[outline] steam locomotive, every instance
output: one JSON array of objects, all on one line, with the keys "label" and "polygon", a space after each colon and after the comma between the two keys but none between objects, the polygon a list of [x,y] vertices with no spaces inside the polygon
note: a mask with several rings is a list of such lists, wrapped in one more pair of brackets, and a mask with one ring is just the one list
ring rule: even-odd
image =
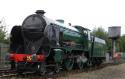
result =
[{"label": "steam locomotive", "polygon": [[81,26],[77,25],[73,26],[63,24],[63,20],[57,20],[55,21],[48,18],[44,16],[44,13],[46,13],[42,10],[37,10],[36,13],[29,16],[24,20],[21,26],[14,26],[11,31],[10,44],[10,50],[9,59],[11,63],[11,69],[17,69],[17,71],[35,71],[44,74],[49,71],[59,72],[62,69],[71,70],[75,67],[76,68],[82,69],[87,66],[100,65],[105,59],[106,45],[105,40],[99,38],[91,35],[90,32],[90,30]]}]

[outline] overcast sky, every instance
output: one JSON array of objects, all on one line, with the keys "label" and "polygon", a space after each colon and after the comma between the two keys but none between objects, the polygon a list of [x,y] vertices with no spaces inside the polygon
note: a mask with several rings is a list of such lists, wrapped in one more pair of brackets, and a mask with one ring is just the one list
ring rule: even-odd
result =
[{"label": "overcast sky", "polygon": [[92,30],[94,27],[98,27],[101,26],[107,31],[109,26],[121,26],[122,30],[122,34],[125,34],[125,0],[1,0],[0,3],[0,19],[4,17],[5,23],[6,23],[8,32],[10,32],[10,29],[15,25],[21,25],[23,21],[26,17],[27,16],[34,13],[35,11],[40,9],[45,10],[46,14],[45,15],[49,18],[54,19],[52,20],[59,19],[63,19],[67,22],[73,23],[71,24],[74,25],[81,25]]}]

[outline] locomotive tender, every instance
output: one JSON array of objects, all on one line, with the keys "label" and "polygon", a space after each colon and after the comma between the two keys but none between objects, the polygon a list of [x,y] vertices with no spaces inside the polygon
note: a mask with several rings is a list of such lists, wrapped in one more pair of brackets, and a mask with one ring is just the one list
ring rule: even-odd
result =
[{"label": "locomotive tender", "polygon": [[59,21],[54,21],[44,16],[44,13],[46,13],[42,10],[37,10],[36,13],[29,16],[24,20],[21,26],[14,26],[11,31],[10,44],[10,50],[9,59],[11,62],[11,68],[13,69],[17,69],[18,71],[31,70],[42,73],[44,73],[50,70],[52,71],[59,72],[61,68],[68,70],[72,70],[75,67],[81,69],[82,69],[86,66],[91,65],[98,65],[102,63],[105,58],[106,46],[105,40],[95,37],[90,34],[90,30],[78,25],[74,26],[64,25],[66,24],[62,23],[58,20]]}]

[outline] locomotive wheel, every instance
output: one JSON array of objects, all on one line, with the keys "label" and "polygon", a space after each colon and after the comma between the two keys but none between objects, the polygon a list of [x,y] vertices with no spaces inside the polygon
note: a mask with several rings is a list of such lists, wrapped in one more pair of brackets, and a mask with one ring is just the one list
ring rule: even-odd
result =
[{"label": "locomotive wheel", "polygon": [[82,54],[78,55],[77,60],[76,58],[77,65],[79,69],[83,69],[84,68],[86,63],[87,63],[87,58],[84,54],[83,52]]},{"label": "locomotive wheel", "polygon": [[78,62],[77,64],[79,69],[83,69],[84,67],[84,63],[82,62]]},{"label": "locomotive wheel", "polygon": [[98,60],[96,65],[99,66],[102,64],[102,60]]},{"label": "locomotive wheel", "polygon": [[91,60],[90,59],[87,63],[87,66],[91,67],[93,65]]},{"label": "locomotive wheel", "polygon": [[66,58],[65,65],[66,70],[70,71],[71,70],[73,69],[74,63],[74,58],[68,58],[67,60]]},{"label": "locomotive wheel", "polygon": [[84,64],[81,59],[81,56],[78,56],[76,59],[77,64],[76,62],[77,66],[77,68],[82,69],[83,69],[83,66]]},{"label": "locomotive wheel", "polygon": [[12,70],[16,68],[16,63],[13,61],[10,62],[11,66],[11,70]]},{"label": "locomotive wheel", "polygon": [[41,63],[37,65],[37,70],[39,74],[40,72],[40,75],[44,75],[46,72],[46,70],[45,63]]},{"label": "locomotive wheel", "polygon": [[58,73],[60,72],[60,65],[58,64],[56,64],[55,68],[55,72]]}]

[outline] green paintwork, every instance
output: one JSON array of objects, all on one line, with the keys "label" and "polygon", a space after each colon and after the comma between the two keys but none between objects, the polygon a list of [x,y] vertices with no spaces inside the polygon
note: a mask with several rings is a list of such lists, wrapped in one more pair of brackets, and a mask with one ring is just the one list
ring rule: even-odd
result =
[{"label": "green paintwork", "polygon": [[[88,48],[89,48],[89,53],[91,53],[89,54],[90,57],[105,57],[105,54],[106,54],[106,44],[98,43],[94,41],[94,42],[93,41],[89,41],[89,43],[88,43],[89,45],[88,45]],[[94,44],[93,44],[94,43]]]},{"label": "green paintwork", "polygon": [[95,41],[94,45],[92,57],[105,57],[106,51],[106,45],[105,44],[97,43]]},{"label": "green paintwork", "polygon": [[[88,34],[89,30],[84,28],[82,30],[82,27],[75,28],[75,27],[73,28],[77,29],[77,31],[69,29],[70,28],[66,28],[66,26],[61,26],[60,28],[61,32],[63,29],[63,42],[72,42],[76,44],[72,45],[67,45],[63,47],[67,51],[71,52],[73,50],[79,50],[88,51],[90,56],[93,57],[105,57],[106,49],[105,44],[98,43],[88,39]],[[91,43],[95,42],[94,43],[94,44]]]},{"label": "green paintwork", "polygon": [[[67,51],[78,50],[84,50],[83,47],[83,46],[87,48],[88,48],[87,44],[89,43],[87,43],[88,37],[83,34],[85,33],[82,33],[78,30],[76,31],[69,29],[65,27],[64,29],[64,27],[60,27],[60,30],[63,30],[63,42],[72,42],[75,44],[73,45],[67,45],[64,47]],[[71,27],[71,26],[70,25],[70,27]]]},{"label": "green paintwork", "polygon": [[56,63],[60,63],[62,60],[62,50],[60,49],[54,49],[54,54],[55,52],[54,59]]}]

